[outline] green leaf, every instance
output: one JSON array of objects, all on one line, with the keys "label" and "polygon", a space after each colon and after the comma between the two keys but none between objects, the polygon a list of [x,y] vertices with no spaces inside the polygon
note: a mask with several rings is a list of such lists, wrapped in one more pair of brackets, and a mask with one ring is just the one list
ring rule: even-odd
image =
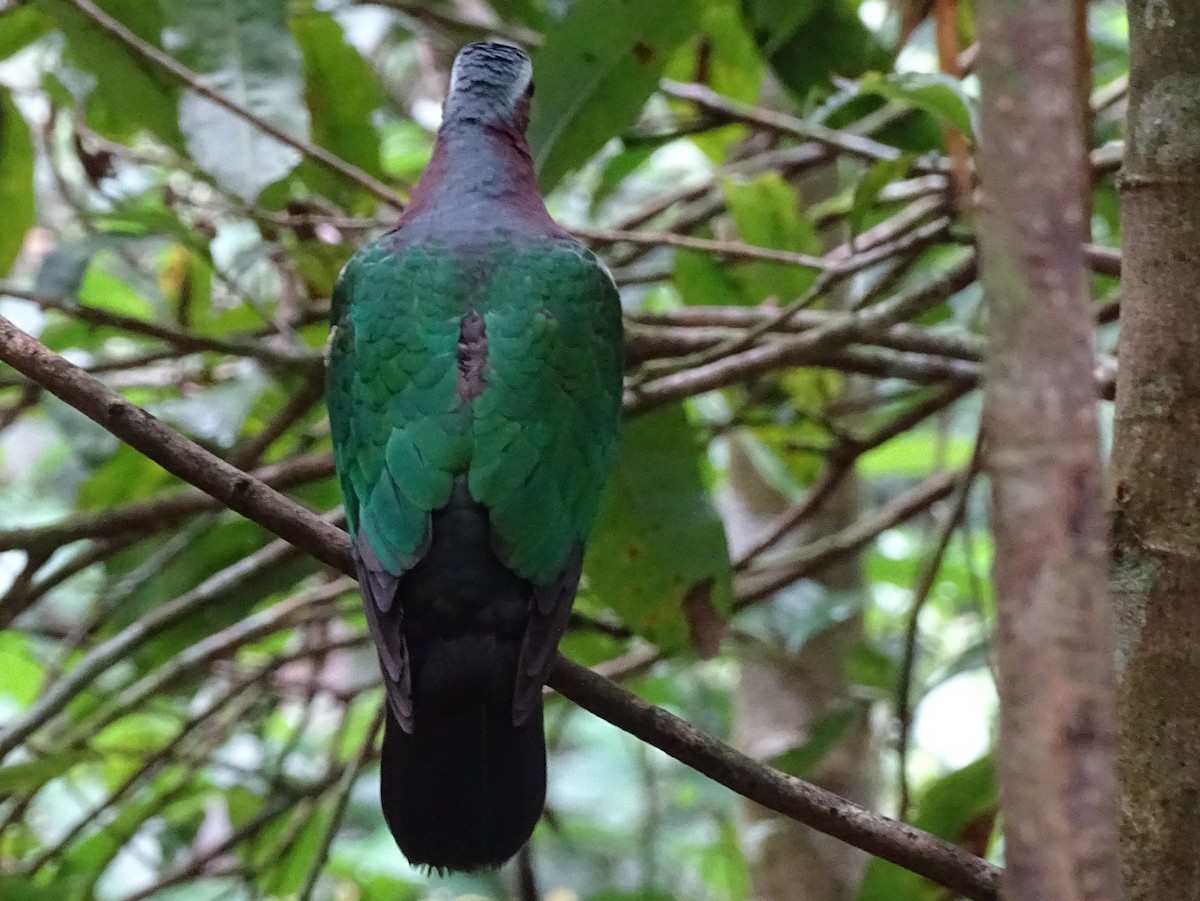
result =
[{"label": "green leaf", "polygon": [[[266,897],[295,897],[303,884],[312,860],[317,854],[331,811],[318,809],[302,814],[307,817],[290,847],[281,857],[262,860],[256,868],[259,872],[258,884]],[[295,827],[288,817],[282,817],[263,832],[263,844],[266,848],[274,850],[278,843],[280,834]],[[301,808],[296,808],[290,816],[302,815]]]},{"label": "green leaf", "polygon": [[180,732],[181,724],[175,717],[160,713],[146,711],[133,713],[120,718],[108,725],[92,739],[91,745],[94,749],[107,752],[150,752],[165,745]]},{"label": "green leaf", "polygon": [[35,279],[35,288],[38,292],[58,297],[73,298],[79,293],[81,285],[94,257],[103,250],[121,245],[131,240],[127,235],[110,233],[99,233],[77,240],[67,240],[56,245],[43,259]]},{"label": "green leaf", "polygon": [[[206,84],[288,134],[308,141],[311,115],[304,103],[305,86],[302,56],[285,23],[286,0],[210,0],[201,4],[190,0],[163,0],[173,53],[203,77]],[[221,185],[244,199],[253,200],[266,187],[291,172],[302,159],[301,153],[191,90],[184,95],[179,106],[179,126],[185,136],[188,150],[198,165]]]},{"label": "green leaf", "polygon": [[154,309],[144,292],[129,283],[113,270],[122,267],[122,261],[113,250],[104,249],[94,256],[85,270],[77,291],[79,301],[91,308],[109,311],[117,314],[150,320],[154,318]]},{"label": "green leaf", "polygon": [[89,759],[91,755],[81,751],[57,753],[29,762],[0,767],[0,797],[5,797],[17,792],[36,790],[50,780],[61,775],[74,766]]},{"label": "green leaf", "polygon": [[4,12],[0,12],[0,60],[7,59],[47,33],[51,26],[43,12],[30,4],[15,7],[9,6]]},{"label": "green leaf", "polygon": [[[375,176],[381,176],[379,136],[371,121],[372,114],[383,104],[383,96],[375,77],[358,52],[347,44],[341,26],[328,14],[310,12],[290,19],[291,31],[303,55],[306,77],[305,99],[312,118],[312,134],[314,142]],[[345,179],[307,161],[303,167],[304,181],[337,200],[349,190],[361,191]]]},{"label": "green leaf", "polygon": [[383,129],[381,149],[382,167],[389,174],[403,181],[415,182],[431,158],[435,137],[415,122],[405,120],[386,124]]},{"label": "green leaf", "polygon": [[[993,757],[989,755],[941,778],[928,787],[919,802],[911,824],[953,843],[960,843],[963,838],[983,827],[991,831],[998,800]],[[875,858],[870,862],[857,901],[937,901],[946,897],[946,890],[899,866]]]},{"label": "green leaf", "polygon": [[742,849],[742,841],[736,824],[727,820],[719,824],[720,837],[703,848],[697,848],[695,864],[705,883],[713,891],[716,898],[723,898],[729,901],[741,901],[751,896],[752,885],[748,864]]},{"label": "green leaf", "polygon": [[815,769],[832,749],[837,746],[850,728],[863,717],[865,708],[862,702],[849,702],[837,706],[821,715],[809,729],[807,742],[775,757],[769,762],[772,767],[790,775],[808,779]]},{"label": "green leaf", "polygon": [[703,7],[697,32],[690,46],[682,48],[671,61],[665,73],[667,77],[684,82],[701,81],[719,94],[748,103],[757,102],[764,72],[764,64],[757,47],[747,30],[739,8],[739,0],[707,0]]},{"label": "green leaf", "polygon": [[23,244],[26,233],[34,221],[33,150],[29,129],[7,90],[0,88],[0,210],[4,210],[4,227],[0,231],[0,274],[8,274]]},{"label": "green leaf", "polygon": [[864,454],[858,461],[859,473],[866,477],[901,477],[924,476],[936,465],[951,469],[960,468],[968,464],[974,452],[973,439],[964,436],[939,434],[931,429],[912,432],[906,432]]},{"label": "green leaf", "polygon": [[742,0],[743,14],[750,32],[782,83],[798,98],[806,100],[812,91],[827,91],[832,75],[854,77],[871,68],[890,68],[890,56],[858,16],[859,0]]},{"label": "green leaf", "polygon": [[[748,181],[741,181],[729,178],[722,179],[721,186],[740,238],[748,244],[798,252],[819,253],[820,243],[814,227],[801,213],[799,200],[795,191],[777,172],[768,172]],[[732,271],[734,279],[742,286],[745,302],[755,305],[770,297],[786,303],[802,295],[814,282],[816,275],[813,271],[782,263],[756,261],[736,264]]]},{"label": "green leaf", "polygon": [[539,0],[491,0],[490,5],[505,23],[519,22],[538,30],[544,30],[547,20],[543,5]]},{"label": "green leaf", "polygon": [[852,235],[857,236],[863,231],[868,214],[883,190],[889,183],[903,177],[907,172],[912,162],[912,156],[905,154],[893,160],[882,160],[870,166],[855,187],[849,220]]},{"label": "green leaf", "polygon": [[22,707],[28,707],[39,694],[45,669],[30,650],[28,637],[13,631],[0,632],[0,673],[4,673],[4,678],[0,680],[0,699],[6,696]]},{"label": "green leaf", "polygon": [[761,59],[739,13],[737,0],[723,0],[706,4],[703,16],[703,37],[708,41],[709,53],[707,61],[706,84],[719,94],[749,103],[757,101],[764,71]]},{"label": "green leaf", "polygon": [[565,17],[549,29],[543,49],[536,54],[534,65],[537,85],[529,137],[542,189],[552,189],[565,173],[580,166],[614,136],[634,123],[672,53],[690,36],[700,14],[700,0],[661,0],[650,5],[636,0],[576,0]]},{"label": "green leaf", "polygon": [[[168,75],[136,54],[123,44],[103,31],[67,0],[46,0],[45,10],[65,34],[68,45],[67,59],[72,63],[96,76],[95,84],[87,95],[87,118],[90,125],[105,136],[118,140],[126,140],[146,128],[175,148],[183,145],[177,124],[176,101],[178,90]],[[163,18],[159,4],[142,0],[98,0],[97,4],[151,46],[157,46],[163,30]]]},{"label": "green leaf", "polygon": [[951,126],[970,138],[975,134],[973,100],[965,92],[961,81],[943,73],[914,73],[882,74],[878,72],[867,72],[860,81],[860,91],[873,94],[927,112],[941,123]]},{"label": "green leaf", "polygon": [[899,666],[897,661],[880,649],[864,642],[853,649],[846,658],[845,669],[846,675],[854,684],[875,689],[882,695],[894,691],[899,674]]},{"label": "green leaf", "polygon": [[80,510],[100,510],[126,502],[141,500],[151,496],[170,482],[172,477],[156,464],[128,445],[122,444],[112,453],[80,484],[77,503]]},{"label": "green leaf", "polygon": [[21,876],[0,875],[0,896],[7,901],[59,901],[68,896],[61,885],[43,887]]},{"label": "green leaf", "polygon": [[720,264],[707,252],[680,248],[675,251],[674,258],[673,281],[684,303],[691,305],[724,305],[741,303],[744,299],[740,285],[733,278],[732,267]]},{"label": "green leaf", "polygon": [[669,652],[695,644],[704,648],[711,635],[699,634],[715,627],[714,618],[726,616],[732,605],[731,571],[724,530],[701,477],[703,456],[682,408],[676,406],[633,419],[625,425],[615,469],[585,563],[588,584],[599,602],[614,610],[629,627]]}]

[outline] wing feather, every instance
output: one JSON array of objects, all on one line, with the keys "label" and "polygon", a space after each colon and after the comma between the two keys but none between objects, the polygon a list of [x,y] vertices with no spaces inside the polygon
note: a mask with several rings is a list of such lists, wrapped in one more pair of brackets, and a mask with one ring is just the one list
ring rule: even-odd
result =
[{"label": "wing feather", "polygon": [[[335,331],[331,344],[327,395],[335,450],[370,631],[378,651],[392,712],[405,732],[412,729],[412,676],[397,593],[403,574],[421,560],[431,544],[431,514],[447,503],[454,477],[466,472],[471,497],[488,509],[494,551],[504,565],[533,584],[513,698],[514,723],[524,722],[537,705],[578,586],[586,538],[597,511],[614,454],[622,391],[621,325],[618,293],[600,262],[577,243],[562,239],[538,241],[519,251],[498,244],[480,259],[468,260],[432,245],[401,246],[394,234],[364,248],[345,269],[334,291]],[[481,390],[462,398],[455,391],[462,378],[455,358],[465,316],[470,317],[475,341],[485,341]]]}]

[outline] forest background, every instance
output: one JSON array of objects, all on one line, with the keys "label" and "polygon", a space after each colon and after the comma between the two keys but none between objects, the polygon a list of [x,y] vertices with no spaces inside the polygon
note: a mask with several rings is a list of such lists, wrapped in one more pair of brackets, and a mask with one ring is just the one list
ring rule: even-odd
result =
[{"label": "forest background", "polygon": [[[1200,897],[1195,798],[1200,635],[1186,601],[1197,578],[1200,335],[1187,287],[1200,281],[1200,14],[1188,0],[1002,0],[655,0],[323,0],[6,0],[0,9],[0,401],[0,896],[15,901],[455,898],[896,901],[996,897],[1001,864],[1010,898],[1113,899],[1118,816],[1129,898]],[[431,152],[452,56],[463,43],[491,36],[531,50],[537,84],[530,139],[549,210],[607,260],[621,289],[627,327],[627,412],[619,457],[570,628],[548,700],[550,799],[528,853],[496,875],[432,877],[409,868],[387,835],[376,801],[379,680],[342,538],[321,384],[330,285],[352,250],[392,223]],[[1114,618],[1122,679],[1112,680]]]}]

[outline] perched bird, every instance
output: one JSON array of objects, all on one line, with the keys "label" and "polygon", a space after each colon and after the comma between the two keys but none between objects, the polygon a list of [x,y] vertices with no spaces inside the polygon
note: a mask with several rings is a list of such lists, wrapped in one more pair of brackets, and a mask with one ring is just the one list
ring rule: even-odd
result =
[{"label": "perched bird", "polygon": [[380,658],[388,705],[381,766],[383,815],[401,850],[411,862],[444,871],[498,867],[528,841],[544,806],[546,771],[541,695],[578,586],[583,551],[614,456],[622,387],[622,330],[618,294],[604,265],[551,220],[538,191],[525,134],[533,89],[531,60],[515,47],[484,42],[467,45],[457,56],[433,155],[396,227],[352,256],[334,287],[327,398],[335,455],[369,628]]}]

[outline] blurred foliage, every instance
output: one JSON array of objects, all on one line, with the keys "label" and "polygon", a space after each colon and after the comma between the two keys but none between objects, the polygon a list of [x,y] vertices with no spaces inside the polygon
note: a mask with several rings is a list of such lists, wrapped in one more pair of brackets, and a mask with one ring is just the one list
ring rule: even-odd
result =
[{"label": "blurred foliage", "polygon": [[[156,505],[134,520],[79,540],[5,544],[0,561],[0,729],[27,716],[81,665],[127,639],[128,644],[0,764],[0,896],[9,901],[200,901],[308,897],[369,900],[508,894],[513,873],[437,878],[408,867],[385,832],[371,764],[345,786],[340,776],[364,745],[382,694],[354,589],[235,515],[207,510],[170,520],[163,505],[186,487],[76,413],[0,370],[0,533]],[[148,44],[171,52],[204,81],[288,134],[328,149],[406,196],[430,155],[450,58],[461,43],[493,33],[534,44],[537,87],[530,139],[551,210],[570,226],[641,227],[819,256],[833,225],[860,236],[947,187],[921,155],[941,151],[946,128],[972,136],[977,82],[939,73],[929,22],[896,47],[901,15],[881,0],[496,0],[472,3],[245,0],[99,0],[99,6]],[[286,488],[322,513],[338,505],[318,380],[330,286],[351,251],[395,216],[368,191],[200,97],[102,30],[71,0],[0,4],[0,275],[0,312],[203,445],[246,468],[310,466]],[[812,772],[864,704],[893,725],[916,579],[945,510],[923,511],[866,542],[867,592],[847,598],[804,578],[744,611],[715,498],[726,487],[727,435],[750,434],[762,477],[786,498],[801,498],[843,449],[935,396],[930,381],[875,374],[849,403],[835,360],[829,370],[776,369],[630,421],[565,652],[589,666],[655,649],[622,675],[629,688],[727,740],[739,656],[754,645],[722,636],[760,637],[796,649],[860,612],[868,634],[846,663],[855,694],[771,763],[799,776]],[[736,796],[555,697],[546,711],[551,750],[549,804],[532,846],[537,882],[557,899],[741,901],[750,895],[751,844]],[[995,856],[988,630],[990,544],[977,491],[919,609],[910,700],[917,713],[906,761],[915,825]],[[621,244],[605,248],[631,317],[778,308],[815,287],[812,269],[691,249]],[[867,507],[883,506],[938,469],[962,469],[972,457],[978,399],[971,394],[863,454],[857,465]],[[837,157],[830,197],[806,198],[795,135],[761,129],[658,91],[663,76],[891,147],[887,160]],[[942,239],[849,280],[854,304],[924,284],[970,241],[970,222],[961,218]],[[1119,3],[1092,4],[1097,87],[1117,82],[1127,70]],[[980,331],[975,285],[940,302],[916,323],[936,338],[968,341]],[[921,879],[878,861],[867,871],[863,900],[944,897]],[[1093,227],[1097,242],[1115,244],[1118,228],[1112,180],[1097,180]],[[1120,99],[1097,118],[1097,141],[1120,138]],[[898,764],[888,753],[880,808],[895,812]],[[320,879],[309,880],[330,824],[337,825]],[[962,3],[964,50],[971,39],[969,4]],[[1115,291],[1113,280],[1096,277],[1098,298]]]}]

